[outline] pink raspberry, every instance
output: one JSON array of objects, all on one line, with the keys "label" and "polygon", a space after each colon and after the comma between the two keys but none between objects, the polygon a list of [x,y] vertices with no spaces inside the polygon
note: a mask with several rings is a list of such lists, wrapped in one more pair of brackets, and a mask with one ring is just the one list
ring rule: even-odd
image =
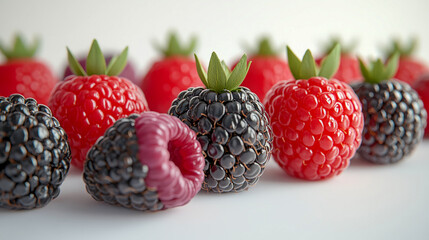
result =
[{"label": "pink raspberry", "polygon": [[205,163],[200,144],[196,139],[195,133],[177,118],[164,114],[153,112],[147,112],[140,115],[132,115],[127,118],[118,120],[97,142],[88,153],[84,171],[84,180],[87,186],[87,191],[97,200],[104,201],[110,204],[141,210],[155,211],[184,205],[190,201],[199,191],[204,178],[203,168]]}]

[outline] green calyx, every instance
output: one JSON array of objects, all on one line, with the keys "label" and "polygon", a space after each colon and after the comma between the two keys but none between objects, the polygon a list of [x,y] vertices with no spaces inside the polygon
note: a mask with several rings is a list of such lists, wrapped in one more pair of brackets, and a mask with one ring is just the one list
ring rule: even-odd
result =
[{"label": "green calyx", "polygon": [[8,60],[21,59],[26,58],[30,58],[34,57],[35,54],[40,45],[40,41],[37,37],[32,44],[28,45],[24,42],[23,38],[18,34],[15,37],[13,46],[10,50],[1,43],[0,44],[0,50],[7,59]]},{"label": "green calyx", "polygon": [[220,60],[214,51],[211,56],[209,64],[207,74],[200,62],[196,54],[194,54],[196,62],[197,71],[199,76],[206,88],[218,92],[222,92],[225,90],[233,91],[237,89],[244,80],[245,76],[246,76],[252,62],[247,63],[247,57],[245,53],[235,67],[233,71],[229,69],[225,62]]},{"label": "green calyx", "polygon": [[348,43],[347,45],[343,43],[343,42],[340,37],[334,35],[324,47],[324,53],[327,54],[332,51],[335,47],[336,45],[340,45],[341,47],[341,54],[350,54],[356,48],[357,44],[357,40],[355,39]]},{"label": "green calyx", "polygon": [[393,56],[394,54],[398,52],[400,55],[400,57],[408,57],[412,55],[415,51],[417,47],[418,43],[418,39],[415,37],[414,37],[410,39],[407,44],[405,44],[398,39],[396,39],[392,40],[391,45],[389,49],[387,49],[386,54],[387,58],[389,58]]},{"label": "green calyx", "polygon": [[338,43],[322,61],[319,70],[317,67],[314,59],[310,50],[306,51],[302,60],[302,61],[293,53],[291,49],[287,45],[287,55],[290,69],[295,79],[307,79],[318,76],[323,77],[329,79],[335,74],[338,69],[340,61],[341,49],[340,45]]},{"label": "green calyx", "polygon": [[256,53],[253,55],[260,56],[276,56],[279,54],[279,50],[274,49],[272,45],[269,37],[264,37],[259,40],[258,50],[254,52]]},{"label": "green calyx", "polygon": [[392,78],[395,74],[397,70],[398,66],[399,56],[400,56],[399,52],[395,52],[391,57],[385,65],[381,59],[378,59],[371,62],[369,66],[368,66],[363,62],[361,58],[359,58],[359,62],[362,75],[364,78],[365,82],[367,82],[373,84],[377,84],[384,80],[388,80]]},{"label": "green calyx", "polygon": [[120,74],[126,65],[127,61],[128,47],[125,48],[119,55],[112,58],[108,66],[106,68],[106,62],[102,52],[97,41],[94,38],[86,60],[86,72],[71,52],[67,46],[67,49],[69,66],[73,73],[77,76],[103,75],[116,76]]},{"label": "green calyx", "polygon": [[177,36],[178,35],[174,33],[170,33],[169,36],[168,40],[168,44],[166,48],[160,46],[155,44],[155,47],[161,52],[162,52],[165,57],[178,56],[184,56],[186,57],[191,55],[194,51],[196,47],[197,43],[197,39],[196,37],[192,37],[188,45],[181,44]]}]

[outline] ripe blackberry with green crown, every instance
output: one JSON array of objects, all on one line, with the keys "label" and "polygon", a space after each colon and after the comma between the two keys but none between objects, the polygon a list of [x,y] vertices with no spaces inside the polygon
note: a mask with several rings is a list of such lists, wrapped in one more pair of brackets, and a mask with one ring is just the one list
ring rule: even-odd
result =
[{"label": "ripe blackberry with green crown", "polygon": [[409,155],[412,151],[421,141],[423,137],[426,124],[427,113],[420,98],[416,92],[407,83],[391,78],[395,75],[398,65],[399,54],[395,53],[390,59],[385,66],[381,59],[372,62],[368,68],[360,59],[361,72],[366,82],[352,85],[362,104],[365,122],[364,127],[362,144],[358,151],[359,155],[364,159],[374,163],[385,164],[397,162]]},{"label": "ripe blackberry with green crown", "polygon": [[198,74],[206,88],[201,87],[191,88],[181,92],[172,103],[169,114],[177,117],[197,133],[197,137],[202,147],[205,158],[205,178],[201,189],[211,192],[240,192],[255,184],[264,171],[265,166],[271,155],[272,143],[272,131],[264,107],[256,95],[247,88],[240,86],[248,71],[251,63],[247,64],[247,55],[243,56],[232,72],[228,68],[213,51],[207,73],[203,69],[196,55],[195,56]]},{"label": "ripe blackberry with green crown", "polygon": [[359,100],[349,85],[336,79],[330,79],[338,69],[340,57],[340,46],[336,45],[330,53],[322,62],[320,69],[316,69],[316,64],[310,51],[306,51],[302,61],[287,47],[290,70],[296,79],[277,83],[267,94],[264,100],[267,111],[270,117],[274,135],[274,146],[273,155],[275,160],[286,173],[294,177],[310,180],[321,180],[330,178],[339,174],[349,165],[349,161],[354,155],[361,142],[361,135],[363,127],[363,117]]}]

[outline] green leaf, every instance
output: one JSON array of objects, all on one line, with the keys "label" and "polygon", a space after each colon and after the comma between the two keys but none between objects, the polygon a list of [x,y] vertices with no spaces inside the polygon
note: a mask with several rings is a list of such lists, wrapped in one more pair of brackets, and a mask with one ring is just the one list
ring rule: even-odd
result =
[{"label": "green leaf", "polygon": [[168,43],[168,47],[166,51],[165,53],[164,51],[165,56],[169,56],[176,55],[180,53],[181,53],[181,48],[177,37],[175,33],[170,33],[169,41]]},{"label": "green leaf", "polygon": [[1,44],[0,45],[0,50],[7,59],[10,60],[15,59],[30,58],[34,57],[35,54],[40,44],[40,39],[36,37],[32,45],[26,45],[26,44],[21,35],[17,34],[15,37],[12,48],[10,49],[9,49]]},{"label": "green leaf", "polygon": [[97,75],[106,74],[106,64],[105,59],[97,41],[94,39],[87,57],[86,66],[87,74],[90,75]]},{"label": "green leaf", "polygon": [[339,44],[336,44],[334,48],[331,51],[322,61],[320,69],[318,76],[324,77],[328,79],[330,79],[336,73],[338,69],[340,64],[341,52],[341,48]]},{"label": "green leaf", "polygon": [[289,67],[291,71],[291,72],[295,79],[300,79],[300,75],[301,63],[300,59],[295,55],[291,49],[287,45],[287,54]]},{"label": "green leaf", "polygon": [[371,76],[370,72],[367,67],[366,65],[361,58],[358,58],[360,69],[362,75],[367,82],[371,80],[372,77]]},{"label": "green leaf", "polygon": [[256,55],[261,56],[276,56],[277,54],[277,53],[273,48],[269,37],[264,37],[260,40],[259,44],[259,48],[258,51]]},{"label": "green leaf", "polygon": [[196,54],[194,54],[195,59],[196,63],[197,72],[201,80],[206,87],[206,88],[210,88],[209,87],[207,80],[207,74],[199,60]]},{"label": "green leaf", "polygon": [[207,74],[208,76],[208,80],[209,88],[217,92],[220,92],[226,88],[227,79],[226,75],[224,71],[220,60],[215,52],[213,52],[210,60]]},{"label": "green leaf", "polygon": [[395,52],[392,56],[388,61],[384,70],[384,80],[386,80],[390,79],[395,75],[397,71],[400,54],[399,52]]},{"label": "green leaf", "polygon": [[250,61],[248,65],[247,62],[247,57],[245,53],[235,67],[230,76],[227,83],[226,89],[230,90],[234,90],[239,87],[244,80],[246,76],[250,66],[251,62]]},{"label": "green leaf", "polygon": [[224,70],[227,80],[228,80],[229,76],[230,78],[231,71],[225,62],[225,61],[222,60],[221,62],[223,70]]},{"label": "green leaf", "polygon": [[388,79],[384,79],[384,65],[381,59],[378,59],[374,62],[373,62],[371,71],[372,75],[373,81],[378,82],[379,82],[383,80],[387,80]]},{"label": "green leaf", "polygon": [[27,51],[26,46],[21,36],[20,35],[16,35],[14,44],[13,51],[14,58],[21,58],[25,56]]},{"label": "green leaf", "polygon": [[307,50],[303,58],[300,71],[300,78],[305,79],[309,79],[309,78],[317,76],[316,64],[310,50]]},{"label": "green leaf", "polygon": [[125,67],[127,63],[128,47],[126,47],[121,53],[119,56],[116,56],[112,58],[108,66],[106,71],[108,76],[117,76],[122,72]]},{"label": "green leaf", "polygon": [[77,60],[73,55],[68,47],[67,46],[67,51],[69,66],[72,72],[77,76],[87,76],[86,72]]}]

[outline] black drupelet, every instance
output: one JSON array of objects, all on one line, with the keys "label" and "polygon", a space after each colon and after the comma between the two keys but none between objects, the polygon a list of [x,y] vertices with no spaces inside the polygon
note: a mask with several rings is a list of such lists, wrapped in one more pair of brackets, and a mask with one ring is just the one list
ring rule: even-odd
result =
[{"label": "black drupelet", "polygon": [[145,183],[145,178],[148,172],[148,167],[142,164],[139,160],[139,147],[136,134],[135,125],[135,119],[139,116],[134,114],[127,117],[116,121],[113,126],[108,129],[103,136],[99,138],[95,144],[89,151],[85,162],[83,178],[86,185],[87,192],[96,200],[105,202],[110,204],[143,211],[155,211],[163,209],[163,204],[159,200],[157,192],[148,188]]},{"label": "black drupelet", "polygon": [[71,158],[71,154],[65,131],[60,126],[59,122],[53,117],[49,108],[43,105],[38,105],[35,99],[30,98],[26,99],[22,96],[18,94],[14,94],[8,97],[0,97],[0,207],[12,209],[30,209],[44,206],[59,195],[60,187],[68,172]]},{"label": "black drupelet", "polygon": [[358,151],[361,157],[369,161],[376,163],[384,164],[397,162],[409,154],[422,139],[426,125],[426,119],[427,113],[424,108],[422,102],[415,91],[406,83],[394,80],[389,80],[376,84],[364,83],[360,83],[352,85],[362,104],[365,122],[364,125],[362,144]]},{"label": "black drupelet", "polygon": [[256,95],[243,86],[232,92],[227,90],[221,93],[199,87],[182,91],[173,102],[168,114],[178,117],[193,130],[197,133],[197,138],[201,144],[206,161],[205,168],[205,178],[202,186],[203,190],[214,192],[241,192],[256,183],[263,172],[266,164],[270,157],[272,146],[272,135],[268,117],[262,104]]}]

